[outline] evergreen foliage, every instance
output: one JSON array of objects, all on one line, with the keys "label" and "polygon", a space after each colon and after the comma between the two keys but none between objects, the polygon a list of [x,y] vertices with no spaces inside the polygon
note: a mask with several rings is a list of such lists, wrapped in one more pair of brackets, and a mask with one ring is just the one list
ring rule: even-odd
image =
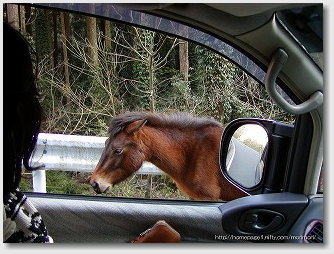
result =
[{"label": "evergreen foliage", "polygon": [[[105,135],[109,120],[113,116],[125,111],[144,110],[169,112],[170,111],[188,111],[196,115],[210,116],[225,124],[236,118],[243,117],[261,117],[290,122],[294,119],[272,104],[263,87],[230,61],[204,47],[189,42],[189,79],[185,81],[179,69],[180,64],[177,39],[160,33],[137,28],[123,24],[112,23],[110,33],[105,32],[103,20],[97,20],[97,49],[98,63],[92,63],[89,59],[88,53],[91,47],[86,38],[87,34],[84,17],[80,15],[70,14],[70,21],[73,33],[66,43],[68,49],[70,76],[70,87],[64,86],[64,78],[63,63],[56,66],[51,71],[49,63],[39,61],[39,85],[41,90],[43,107],[45,111],[45,119],[42,131],[48,132],[81,134],[90,135]],[[35,33],[34,44],[40,60],[53,53],[51,32],[52,22],[47,11],[43,10],[37,10],[33,25]],[[59,43],[57,52],[61,52],[62,43]],[[111,42],[111,46],[106,46],[107,39]],[[113,38],[107,38],[106,34],[111,34]]]}]

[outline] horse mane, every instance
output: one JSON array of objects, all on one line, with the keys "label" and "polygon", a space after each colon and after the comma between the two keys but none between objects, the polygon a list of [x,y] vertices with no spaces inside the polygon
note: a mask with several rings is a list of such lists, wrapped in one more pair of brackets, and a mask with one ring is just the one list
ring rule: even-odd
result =
[{"label": "horse mane", "polygon": [[121,132],[127,125],[135,121],[140,120],[145,120],[147,121],[145,125],[156,127],[175,128],[182,129],[186,128],[191,129],[197,129],[211,126],[223,128],[221,124],[213,119],[208,118],[204,117],[195,117],[189,113],[183,112],[174,113],[170,114],[157,113],[147,112],[127,112],[113,117],[110,123],[108,131],[112,136],[114,136]]}]

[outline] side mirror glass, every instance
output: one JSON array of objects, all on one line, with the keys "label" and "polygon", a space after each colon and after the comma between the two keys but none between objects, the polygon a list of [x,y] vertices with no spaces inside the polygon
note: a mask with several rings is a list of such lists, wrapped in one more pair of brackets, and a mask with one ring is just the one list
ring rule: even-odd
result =
[{"label": "side mirror glass", "polygon": [[228,150],[225,162],[226,171],[229,177],[242,186],[250,189],[260,183],[263,175],[263,169],[265,165],[269,138],[266,129],[259,124],[253,123],[249,123],[240,126],[234,131],[228,145]]}]

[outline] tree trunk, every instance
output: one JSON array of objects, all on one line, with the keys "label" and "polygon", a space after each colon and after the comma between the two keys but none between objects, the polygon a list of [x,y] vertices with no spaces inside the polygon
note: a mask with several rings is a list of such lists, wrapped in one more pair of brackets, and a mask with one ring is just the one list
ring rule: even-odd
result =
[{"label": "tree trunk", "polygon": [[58,64],[58,35],[57,30],[58,12],[56,11],[52,11],[53,29],[53,68],[56,68]]},{"label": "tree trunk", "polygon": [[184,81],[188,81],[189,71],[189,65],[188,48],[188,42],[184,41],[185,40],[180,40],[179,49],[179,55],[180,71],[183,75],[183,77]]},{"label": "tree trunk", "polygon": [[18,5],[14,4],[6,4],[7,10],[7,22],[14,28],[18,30],[19,30],[19,10]]},{"label": "tree trunk", "polygon": [[111,37],[112,35],[111,30],[112,26],[111,21],[105,20],[104,24],[105,36],[105,46],[107,50],[110,50],[111,48]]},{"label": "tree trunk", "polygon": [[155,104],[155,92],[154,75],[153,59],[152,55],[149,55],[148,58],[148,75],[149,73],[148,80],[149,86],[150,106],[150,110],[151,112],[155,112],[156,111]]},{"label": "tree trunk", "polygon": [[92,17],[86,17],[87,38],[89,45],[88,50],[88,54],[90,62],[95,66],[99,65],[98,64],[97,45],[97,35],[96,22],[96,18]]},{"label": "tree trunk", "polygon": [[65,27],[66,37],[68,41],[71,41],[72,35],[72,30],[70,22],[70,14],[66,12],[64,14],[64,21]]},{"label": "tree trunk", "polygon": [[26,27],[25,14],[25,10],[24,6],[20,5],[19,8],[20,25],[20,29],[23,34],[27,33],[26,32]]},{"label": "tree trunk", "polygon": [[61,12],[60,14],[61,28],[61,38],[63,53],[64,67],[65,85],[66,88],[70,88],[69,69],[68,64],[68,60],[67,41],[65,24],[65,20],[64,13]]}]

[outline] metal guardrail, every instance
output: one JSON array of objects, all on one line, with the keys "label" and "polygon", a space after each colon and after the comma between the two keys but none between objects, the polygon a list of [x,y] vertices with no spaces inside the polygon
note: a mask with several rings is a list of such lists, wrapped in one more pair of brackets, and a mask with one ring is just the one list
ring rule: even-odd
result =
[{"label": "metal guardrail", "polygon": [[[80,172],[92,172],[97,164],[104,148],[107,137],[86,136],[72,135],[56,134],[40,133],[38,139],[34,153],[32,157],[31,164],[33,166],[39,166],[44,165],[44,169],[33,171],[33,192],[46,192],[46,179],[45,170],[75,171]],[[147,174],[160,175],[165,173],[154,165],[148,162],[144,162],[142,167],[135,174]]]}]

